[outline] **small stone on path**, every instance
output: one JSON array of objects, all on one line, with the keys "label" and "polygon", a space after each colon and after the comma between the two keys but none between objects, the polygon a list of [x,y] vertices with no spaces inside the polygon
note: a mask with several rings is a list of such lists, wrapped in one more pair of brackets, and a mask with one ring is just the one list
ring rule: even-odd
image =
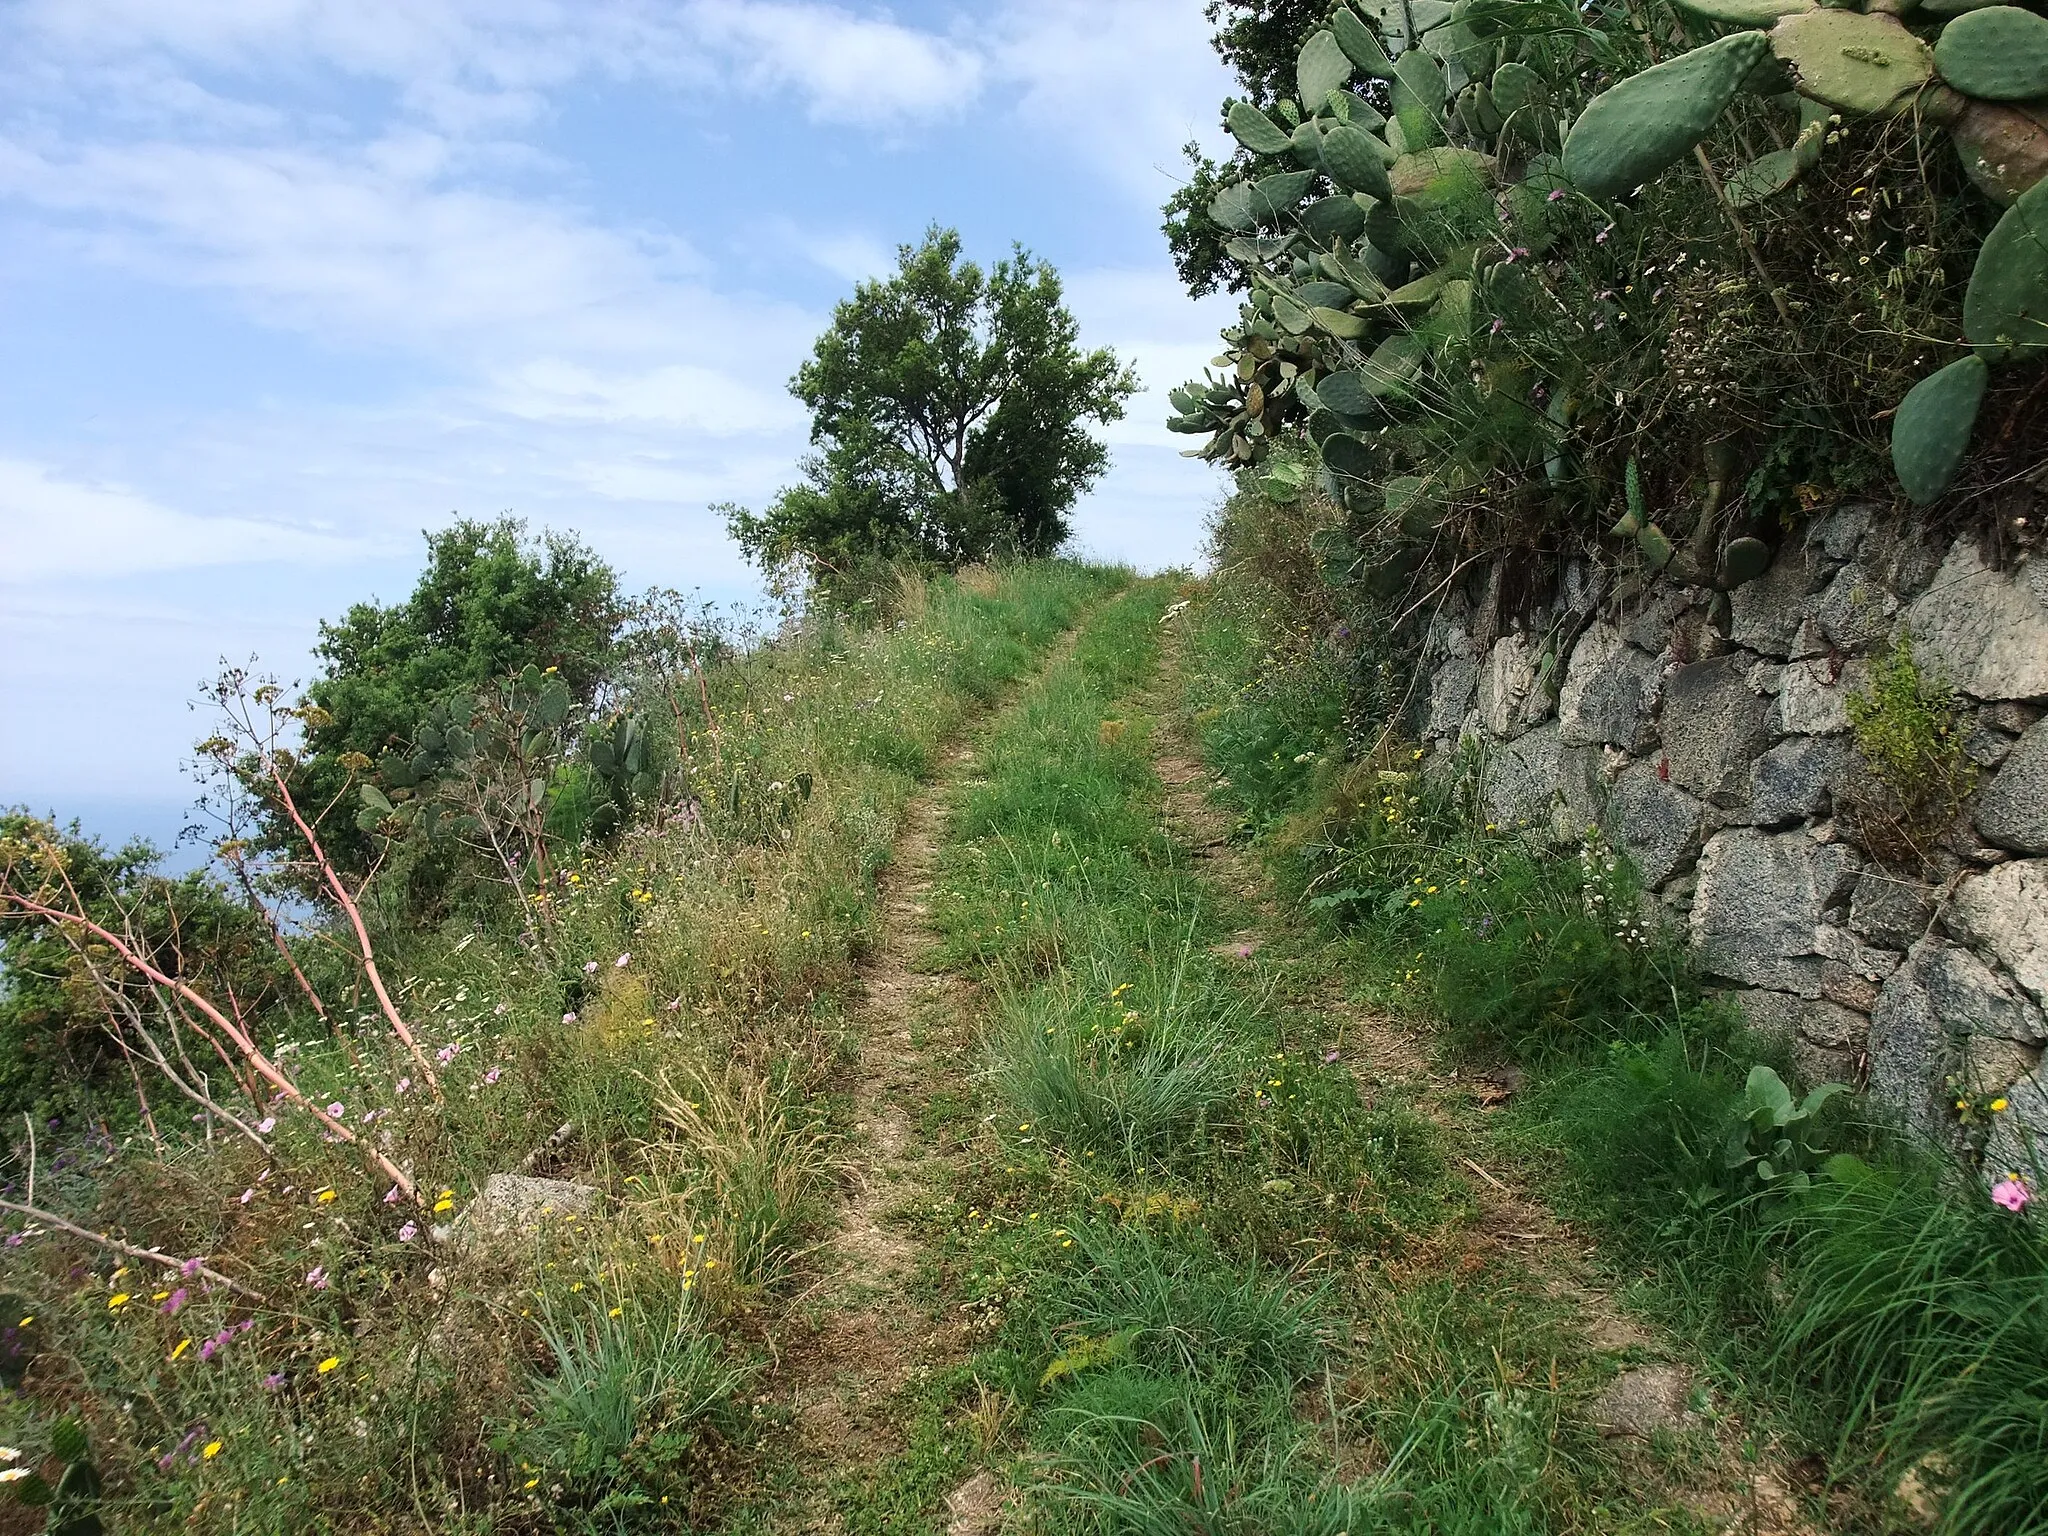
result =
[{"label": "small stone on path", "polygon": [[1610,1437],[1631,1436],[1647,1438],[1657,1429],[1678,1430],[1695,1426],[1699,1417],[1690,1411],[1691,1373],[1679,1365],[1650,1365],[1625,1371],[1591,1404],[1590,1416],[1603,1435]]}]

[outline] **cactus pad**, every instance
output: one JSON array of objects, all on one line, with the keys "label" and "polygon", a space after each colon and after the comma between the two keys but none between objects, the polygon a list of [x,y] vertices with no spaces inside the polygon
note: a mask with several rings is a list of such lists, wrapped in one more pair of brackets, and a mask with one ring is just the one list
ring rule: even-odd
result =
[{"label": "cactus pad", "polygon": [[1494,158],[1472,149],[1437,147],[1405,155],[1395,162],[1387,174],[1395,196],[1415,197],[1438,203],[1450,201],[1472,188],[1483,187],[1491,180],[1496,168]]},{"label": "cactus pad", "polygon": [[1302,225],[1321,246],[1327,247],[1337,242],[1354,240],[1364,231],[1366,213],[1350,196],[1334,196],[1314,201],[1302,210],[1300,216]]},{"label": "cactus pad", "polygon": [[1331,129],[1324,139],[1322,146],[1324,168],[1337,183],[1353,192],[1363,192],[1380,199],[1388,199],[1393,195],[1384,158],[1372,136],[1350,125],[1340,125]]},{"label": "cactus pad", "polygon": [[2048,94],[2048,19],[2012,5],[1996,5],[1970,11],[1945,25],[1934,48],[1934,65],[1944,81],[1966,95],[1991,101],[2018,101]]},{"label": "cactus pad", "polygon": [[1576,185],[1597,196],[1614,196],[1650,179],[1685,155],[1703,138],[1739,90],[1745,77],[1771,45],[1764,33],[1741,31],[1627,78],[1593,99],[1571,129],[1562,153],[1565,173]]},{"label": "cactus pad", "polygon": [[1752,537],[1742,537],[1730,541],[1723,549],[1721,559],[1722,585],[1731,590],[1763,575],[1771,564],[1772,556],[1769,547],[1760,540]]},{"label": "cactus pad", "polygon": [[1963,317],[1965,335],[1983,357],[2030,358],[2048,354],[2048,180],[2042,180],[2006,210],[1978,253],[1965,295]]},{"label": "cactus pad", "polygon": [[1340,7],[1332,16],[1332,30],[1336,40],[1353,65],[1365,73],[1376,78],[1391,80],[1394,75],[1393,65],[1375,33],[1349,7]]},{"label": "cactus pad", "polygon": [[1709,20],[1736,27],[1768,27],[1779,18],[1818,9],[1817,0],[1674,0],[1679,8]]},{"label": "cactus pad", "polygon": [[1315,179],[1315,172],[1305,170],[1269,175],[1252,184],[1249,202],[1250,211],[1260,222],[1273,222],[1292,210],[1307,193]]},{"label": "cactus pad", "polygon": [[1351,79],[1354,71],[1352,62],[1331,32],[1320,29],[1310,37],[1300,50],[1297,65],[1297,87],[1304,111],[1320,111],[1332,92],[1342,89]]},{"label": "cactus pad", "polygon": [[1449,89],[1442,68],[1427,52],[1417,49],[1403,54],[1395,66],[1396,76],[1391,93],[1395,121],[1399,123],[1408,151],[1443,143],[1442,118]]},{"label": "cactus pad", "polygon": [[1972,354],[1951,363],[1913,386],[1892,418],[1891,454],[1895,473],[1913,504],[1923,505],[1938,498],[1948,488],[1966,452],[1988,379],[1988,367],[1982,359]]},{"label": "cactus pad", "polygon": [[1231,103],[1226,119],[1229,130],[1245,148],[1262,155],[1276,155],[1286,152],[1291,146],[1290,134],[1277,126],[1265,114],[1245,101]]},{"label": "cactus pad", "polygon": [[1933,52],[1893,16],[1825,8],[1780,19],[1768,35],[1773,52],[1795,72],[1800,93],[1846,112],[1875,115],[1886,112],[1926,84],[1933,76]]}]

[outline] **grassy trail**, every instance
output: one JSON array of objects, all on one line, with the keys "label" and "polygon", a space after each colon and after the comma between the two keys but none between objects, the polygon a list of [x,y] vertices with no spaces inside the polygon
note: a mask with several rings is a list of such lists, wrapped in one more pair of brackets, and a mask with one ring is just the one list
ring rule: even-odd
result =
[{"label": "grassy trail", "polygon": [[[1302,1533],[1796,1532],[1808,1529],[1774,1477],[1737,1464],[1740,1424],[1679,1384],[1679,1351],[1615,1303],[1586,1237],[1544,1209],[1490,1120],[1515,1081],[1439,1069],[1428,1041],[1353,998],[1341,958],[1278,899],[1258,858],[1233,840],[1182,724],[1171,584],[1151,581],[1104,605],[914,801],[881,892],[882,925],[854,1012],[860,1051],[834,1084],[852,1128],[847,1189],[781,1336],[772,1392],[790,1425],[768,1528],[874,1534]],[[1652,1436],[1602,1437],[1600,1396],[1621,1370],[1633,1371],[1670,1420]]]},{"label": "grassy trail", "polygon": [[[918,1385],[959,1362],[967,1352],[962,1328],[929,1318],[917,1295],[922,1248],[906,1217],[949,1177],[946,1162],[919,1132],[934,1090],[971,1051],[971,988],[935,963],[940,937],[931,923],[931,893],[951,800],[975,770],[977,740],[997,731],[1035,685],[1070,654],[1080,631],[1073,630],[1049,649],[1037,671],[967,739],[944,753],[935,777],[908,804],[888,863],[878,879],[876,941],[861,963],[848,1040],[851,1055],[830,1090],[847,1111],[846,1190],[807,1266],[812,1281],[794,1300],[770,1390],[790,1419],[783,1484],[766,1521],[774,1530],[811,1531],[869,1527],[874,1514],[876,1472],[910,1447],[903,1415]],[[991,1480],[970,1480],[947,1501],[958,1533],[995,1529]]]}]

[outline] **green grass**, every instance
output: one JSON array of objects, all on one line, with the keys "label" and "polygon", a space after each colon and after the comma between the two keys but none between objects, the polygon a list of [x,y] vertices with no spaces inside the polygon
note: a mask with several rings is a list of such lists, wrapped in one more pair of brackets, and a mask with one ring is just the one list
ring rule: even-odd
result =
[{"label": "green grass", "polygon": [[[613,844],[571,851],[538,949],[522,944],[517,914],[479,898],[437,927],[409,926],[373,885],[367,901],[384,973],[428,1051],[445,1052],[446,1102],[433,1103],[388,1041],[362,984],[311,934],[300,958],[342,1019],[339,1039],[289,1003],[264,1019],[309,1095],[343,1102],[448,1208],[431,1215],[390,1204],[353,1158],[282,1116],[271,1159],[241,1141],[208,1143],[164,1094],[155,1095],[163,1155],[139,1139],[94,1162],[90,1179],[52,1172],[47,1140],[37,1189],[84,1223],[209,1262],[251,1283],[263,1305],[197,1286],[157,1272],[47,1234],[6,1250],[0,1282],[36,1320],[26,1385],[0,1402],[0,1440],[39,1458],[60,1415],[84,1419],[107,1483],[106,1516],[121,1529],[470,1531],[715,1525],[766,1474],[761,1421],[735,1409],[736,1388],[764,1359],[759,1330],[779,1308],[793,1252],[812,1239],[836,1167],[828,1083],[847,1028],[839,1003],[876,926],[874,885],[911,794],[949,741],[1031,669],[1063,630],[1130,580],[1121,571],[1049,562],[904,586],[892,622],[859,629],[828,621],[715,665],[705,679],[719,731],[697,730],[690,772],[701,821],[630,827]],[[466,1257],[401,1228],[460,1217],[493,1171],[523,1170],[597,1185],[596,1210],[488,1257]],[[670,701],[648,698],[642,713],[666,720]],[[696,717],[695,687],[676,702]]]},{"label": "green grass", "polygon": [[[1469,1129],[1478,1156],[1516,1169],[1563,1213],[1601,1232],[1604,1256],[1633,1303],[1686,1341],[1774,1459],[1810,1458],[1845,1529],[1878,1529],[1902,1517],[1893,1492],[1908,1469],[1940,1505],[1939,1530],[1956,1536],[2048,1531],[2048,1242],[2038,1224],[1993,1207],[1980,1176],[1948,1155],[1898,1138],[1852,1098],[1833,1101],[1813,1132],[1836,1158],[1805,1192],[1763,1188],[1724,1157],[1751,1065],[1762,1062],[1792,1076],[1782,1043],[1750,1037],[1735,1010],[1703,1001],[1676,938],[1644,924],[1631,869],[1595,838],[1562,853],[1485,819],[1471,762],[1425,777],[1413,752],[1394,744],[1349,764],[1334,738],[1296,732],[1299,772],[1268,777],[1266,850],[1278,880],[1322,931],[1315,964],[1340,967],[1353,996],[1432,1031],[1455,1062],[1528,1064],[1528,1082],[1505,1111]],[[1517,1461],[1493,1416],[1474,1423],[1470,1401],[1509,1402],[1456,1334],[1466,1295],[1411,1288],[1387,1293],[1369,1354],[1395,1340],[1401,1362],[1433,1361],[1409,1391],[1367,1393],[1373,1436],[1431,1530],[1625,1529],[1600,1455],[1573,1426],[1569,1381],[1583,1352],[1560,1341],[1567,1390],[1536,1392],[1525,1369],[1511,1390],[1516,1424],[1533,1411],[1551,1451],[1540,1472]],[[1291,686],[1317,686],[1314,663],[1300,662],[1293,682],[1252,673],[1288,621],[1264,611],[1247,583],[1226,579],[1226,598],[1194,613],[1203,664],[1235,669],[1193,681],[1186,700],[1221,774],[1243,780],[1242,743],[1278,729]],[[1529,1343],[1500,1343],[1501,1362]]]}]

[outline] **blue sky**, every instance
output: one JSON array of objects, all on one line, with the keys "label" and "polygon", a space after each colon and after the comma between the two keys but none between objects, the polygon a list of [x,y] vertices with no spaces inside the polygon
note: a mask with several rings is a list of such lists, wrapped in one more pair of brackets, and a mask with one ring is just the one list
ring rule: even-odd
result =
[{"label": "blue sky", "polygon": [[427,526],[505,511],[581,534],[637,587],[664,584],[740,599],[754,586],[709,504],[760,501],[789,479],[808,424],[784,386],[838,299],[934,221],[956,226],[983,261],[1019,240],[1062,270],[1086,343],[1111,345],[1137,364],[1147,390],[1112,432],[1113,469],[1076,515],[1080,549],[1153,567],[1192,560],[1219,484],[1163,427],[1165,389],[1200,371],[1232,306],[1185,299],[1156,229],[1186,139],[1217,145],[1216,109],[1228,86],[1195,0],[1024,0],[876,5],[841,0],[0,0],[0,799],[81,816],[102,834],[174,832],[189,794],[179,766],[200,725],[185,703],[223,655],[303,678],[318,618],[408,590]]}]

